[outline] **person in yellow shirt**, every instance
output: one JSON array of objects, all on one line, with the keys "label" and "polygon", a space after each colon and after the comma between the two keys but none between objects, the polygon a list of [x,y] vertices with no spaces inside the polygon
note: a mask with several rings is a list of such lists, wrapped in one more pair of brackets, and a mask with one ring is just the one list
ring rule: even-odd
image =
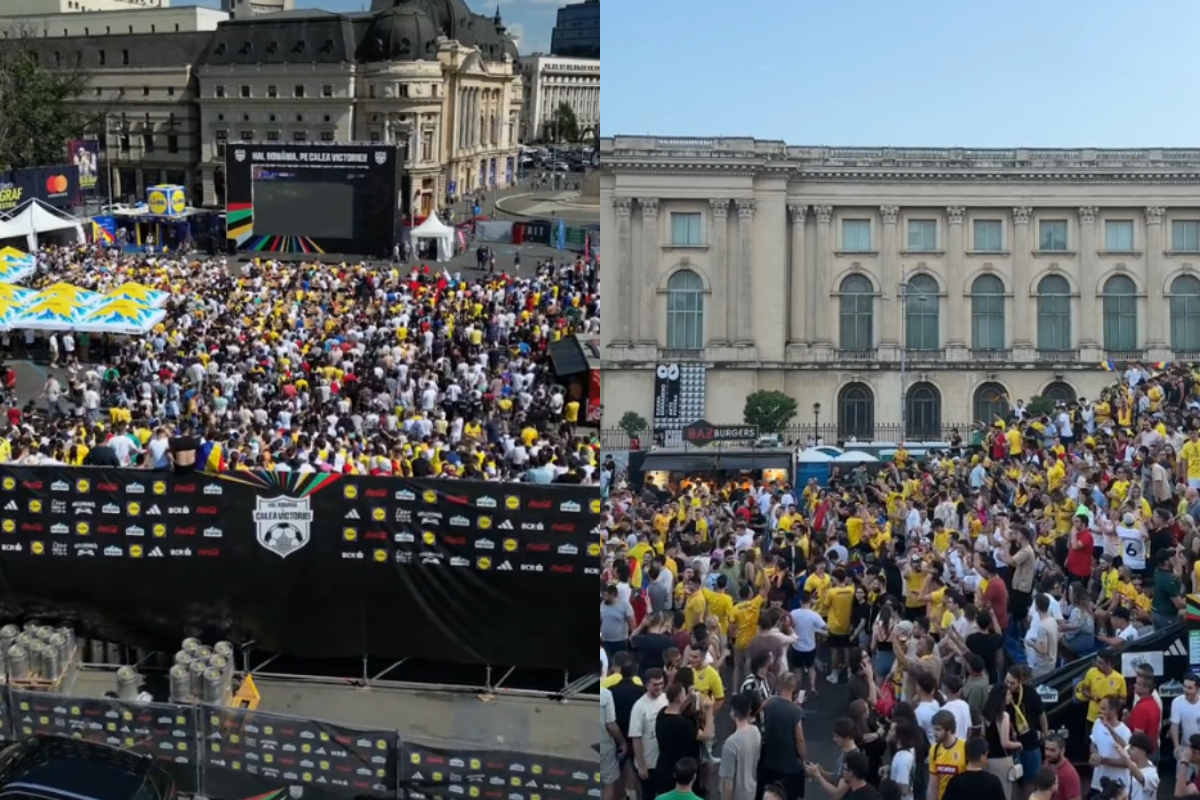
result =
[{"label": "person in yellow shirt", "polygon": [[728,578],[725,574],[716,575],[716,590],[703,589],[708,605],[709,615],[716,618],[721,631],[727,635],[732,618],[734,606],[733,599],[728,592]]},{"label": "person in yellow shirt", "polygon": [[742,678],[749,674],[749,649],[758,632],[758,621],[766,599],[765,593],[754,593],[748,585],[743,585],[739,591],[739,602],[732,608],[729,632],[734,658],[734,686],[740,686]]},{"label": "person in yellow shirt", "polygon": [[824,558],[819,558],[813,562],[813,571],[807,578],[803,587],[804,592],[813,596],[814,600],[814,610],[824,618],[827,613],[826,595],[832,580],[826,570],[827,566]]},{"label": "person in yellow shirt", "polygon": [[1100,714],[1100,703],[1107,698],[1116,697],[1124,701],[1127,696],[1126,680],[1119,671],[1114,670],[1114,656],[1110,651],[1104,650],[1097,655],[1095,665],[1086,672],[1083,678],[1076,687],[1075,694],[1077,700],[1088,703],[1087,720],[1089,724],[1094,723]]},{"label": "person in yellow shirt", "polygon": [[714,713],[718,710],[723,703],[725,696],[724,684],[719,673],[712,665],[708,664],[706,658],[708,650],[690,646],[689,651],[689,665],[693,671],[694,680],[693,687],[697,693],[706,697],[712,701],[712,709]]},{"label": "person in yellow shirt", "polygon": [[929,772],[928,797],[932,800],[942,800],[951,779],[967,770],[968,764],[966,749],[966,732],[960,737],[956,731],[957,723],[955,716],[952,712],[943,709],[936,712],[932,717],[931,724],[934,740],[929,756]]},{"label": "person in yellow shirt", "polygon": [[850,639],[852,612],[855,589],[854,584],[842,567],[836,567],[831,574],[831,583],[825,591],[825,599],[827,610],[828,642],[830,650],[830,669],[829,682],[837,684],[840,667],[847,662],[848,649],[851,645]]},{"label": "person in yellow shirt", "polygon": [[703,624],[709,613],[709,606],[707,598],[703,590],[701,579],[694,575],[688,578],[686,585],[686,597],[684,605],[684,630],[691,631],[698,625]]},{"label": "person in yellow shirt", "polygon": [[1200,430],[1191,430],[1188,442],[1184,443],[1180,451],[1178,460],[1181,477],[1185,477],[1190,488],[1200,489]]}]

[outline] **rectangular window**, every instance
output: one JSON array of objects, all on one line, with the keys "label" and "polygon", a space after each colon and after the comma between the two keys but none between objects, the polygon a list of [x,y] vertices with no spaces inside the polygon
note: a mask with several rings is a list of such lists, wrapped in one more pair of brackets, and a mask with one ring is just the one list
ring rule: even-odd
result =
[{"label": "rectangular window", "polygon": [[168,134],[167,141],[167,148],[169,153],[175,154],[179,152],[179,142],[178,135],[174,134]]},{"label": "rectangular window", "polygon": [[864,219],[842,219],[843,250],[855,252],[866,252],[871,251],[871,233],[870,220]]},{"label": "rectangular window", "polygon": [[147,98],[150,94],[150,87],[146,86],[143,86],[142,91],[142,96]]},{"label": "rectangular window", "polygon": [[294,98],[301,98],[305,97],[305,85],[294,85]]},{"label": "rectangular window", "polygon": [[975,220],[973,224],[974,241],[973,250],[983,252],[998,252],[1003,250],[1002,233],[1002,222],[998,220]]},{"label": "rectangular window", "polygon": [[251,87],[248,85],[240,85],[240,96],[243,98],[251,98]]},{"label": "rectangular window", "polygon": [[217,131],[215,134],[215,148],[217,157],[223,158],[225,154],[228,132],[226,131]]},{"label": "rectangular window", "polygon": [[303,142],[307,140],[307,133],[304,131],[293,131],[293,142]]},{"label": "rectangular window", "polygon": [[272,142],[277,142],[279,139],[279,131],[269,131],[267,134],[267,141]]},{"label": "rectangular window", "polygon": [[929,252],[937,249],[937,226],[935,220],[910,219],[908,223],[908,250],[915,252]]},{"label": "rectangular window", "polygon": [[322,87],[322,96],[326,98],[330,98],[334,96],[334,92],[333,85],[329,84],[323,84]]},{"label": "rectangular window", "polygon": [[1129,220],[1106,220],[1105,225],[1105,250],[1112,252],[1132,252],[1134,248],[1134,237],[1133,222]]},{"label": "rectangular window", "polygon": [[1039,250],[1048,252],[1067,251],[1067,220],[1041,220],[1039,230]]},{"label": "rectangular window", "polygon": [[333,142],[335,139],[335,133],[326,131],[321,133],[321,138],[320,136],[322,142]]},{"label": "rectangular window", "polygon": [[127,49],[123,49],[121,52],[121,57],[122,65],[127,66],[130,64],[130,51]]},{"label": "rectangular window", "polygon": [[240,132],[240,137],[243,142],[250,142],[254,140],[253,131],[248,130],[244,130]]},{"label": "rectangular window", "polygon": [[99,65],[103,66],[106,65],[106,54],[104,50],[99,50],[97,56]]},{"label": "rectangular window", "polygon": [[130,138],[128,133],[122,132],[119,138],[119,148],[122,153],[128,153],[130,150]]},{"label": "rectangular window", "polygon": [[381,132],[377,131],[371,131],[369,135],[369,140],[372,142],[381,142],[382,138]]},{"label": "rectangular window", "polygon": [[673,246],[699,246],[703,245],[702,232],[702,215],[698,213],[671,213],[671,241]]},{"label": "rectangular window", "polygon": [[154,135],[150,133],[142,135],[143,143],[143,151],[146,153],[151,153],[155,151]]},{"label": "rectangular window", "polygon": [[1172,250],[1179,252],[1200,252],[1200,221],[1184,220],[1172,221]]},{"label": "rectangular window", "polygon": [[226,94],[226,87],[222,85],[214,86],[214,96],[217,98],[225,98]]},{"label": "rectangular window", "polygon": [[421,134],[421,160],[425,162],[433,160],[433,130],[424,130]]},{"label": "rectangular window", "polygon": [[267,94],[268,98],[278,98],[278,87],[274,85],[269,85],[267,88]]}]

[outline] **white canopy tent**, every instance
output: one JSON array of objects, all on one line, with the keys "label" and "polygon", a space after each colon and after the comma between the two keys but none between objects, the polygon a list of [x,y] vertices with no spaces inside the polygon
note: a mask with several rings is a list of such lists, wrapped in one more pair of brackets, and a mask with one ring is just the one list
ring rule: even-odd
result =
[{"label": "white canopy tent", "polygon": [[410,236],[415,249],[418,245],[419,240],[432,240],[436,241],[437,252],[436,261],[441,262],[449,261],[454,253],[454,229],[445,223],[435,214],[430,214],[420,225],[410,231]]},{"label": "white canopy tent", "polygon": [[38,235],[48,233],[58,233],[73,234],[77,242],[85,241],[82,226],[78,220],[65,212],[58,210],[37,198],[27,201],[0,217],[0,240],[16,238],[23,238],[28,252],[35,252],[38,246]]}]

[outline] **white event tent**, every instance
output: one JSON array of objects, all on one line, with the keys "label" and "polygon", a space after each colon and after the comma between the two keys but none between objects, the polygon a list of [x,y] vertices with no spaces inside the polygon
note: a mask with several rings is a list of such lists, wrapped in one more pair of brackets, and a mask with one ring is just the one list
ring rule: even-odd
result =
[{"label": "white event tent", "polygon": [[19,238],[24,239],[26,247],[31,253],[38,248],[38,235],[49,233],[72,234],[75,242],[84,242],[84,236],[82,226],[76,218],[36,198],[24,202],[12,210],[0,216],[0,240]]},{"label": "white event tent", "polygon": [[437,254],[436,261],[441,262],[449,261],[454,252],[454,229],[445,223],[435,214],[430,214],[420,225],[410,231],[410,236],[415,249],[418,245],[419,240],[436,240]]}]

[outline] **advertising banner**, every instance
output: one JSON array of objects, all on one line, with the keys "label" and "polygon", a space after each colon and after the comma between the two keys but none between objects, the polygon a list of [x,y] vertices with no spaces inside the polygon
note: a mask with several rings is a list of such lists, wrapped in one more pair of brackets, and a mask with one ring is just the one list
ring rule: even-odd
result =
[{"label": "advertising banner", "polygon": [[397,783],[396,767],[397,735],[395,731],[365,731],[318,721],[229,708],[205,707],[204,754],[205,795],[217,798],[256,797],[288,787],[292,797],[302,797],[306,800],[335,800],[367,796],[394,796]]},{"label": "advertising banner", "polygon": [[5,466],[0,469],[0,601],[40,616],[89,620],[86,636],[171,651],[185,631],[200,629],[204,637],[254,642],[261,648],[303,657],[410,656],[460,663],[594,670],[593,602],[597,591],[601,500],[597,490],[585,487],[445,480],[415,480],[319,473],[235,473],[177,476],[133,470]]},{"label": "advertising banner", "polygon": [[84,140],[73,140],[68,143],[68,163],[74,165],[77,169],[80,190],[83,196],[88,197],[97,194],[98,178],[100,169],[99,152],[99,144],[97,140],[86,139]]},{"label": "advertising banner", "polygon": [[503,751],[433,748],[402,741],[400,745],[401,779],[407,797],[413,800],[480,798],[484,800],[578,800],[583,797],[600,798],[601,785],[596,762]]},{"label": "advertising banner", "polygon": [[526,242],[547,245],[551,243],[553,232],[554,230],[551,223],[543,221],[534,221],[530,222],[517,223],[522,225],[524,231],[523,240]]},{"label": "advertising banner", "polygon": [[180,791],[189,794],[198,792],[199,742],[196,707],[159,703],[124,703],[118,700],[105,698],[66,697],[38,692],[9,689],[8,696],[13,722],[10,740],[18,740],[41,734],[61,735],[150,755],[173,776]]},{"label": "advertising banner", "polygon": [[72,164],[13,171],[11,175],[12,182],[20,191],[22,201],[37,198],[57,208],[69,208],[79,204],[79,175],[77,167]]}]

